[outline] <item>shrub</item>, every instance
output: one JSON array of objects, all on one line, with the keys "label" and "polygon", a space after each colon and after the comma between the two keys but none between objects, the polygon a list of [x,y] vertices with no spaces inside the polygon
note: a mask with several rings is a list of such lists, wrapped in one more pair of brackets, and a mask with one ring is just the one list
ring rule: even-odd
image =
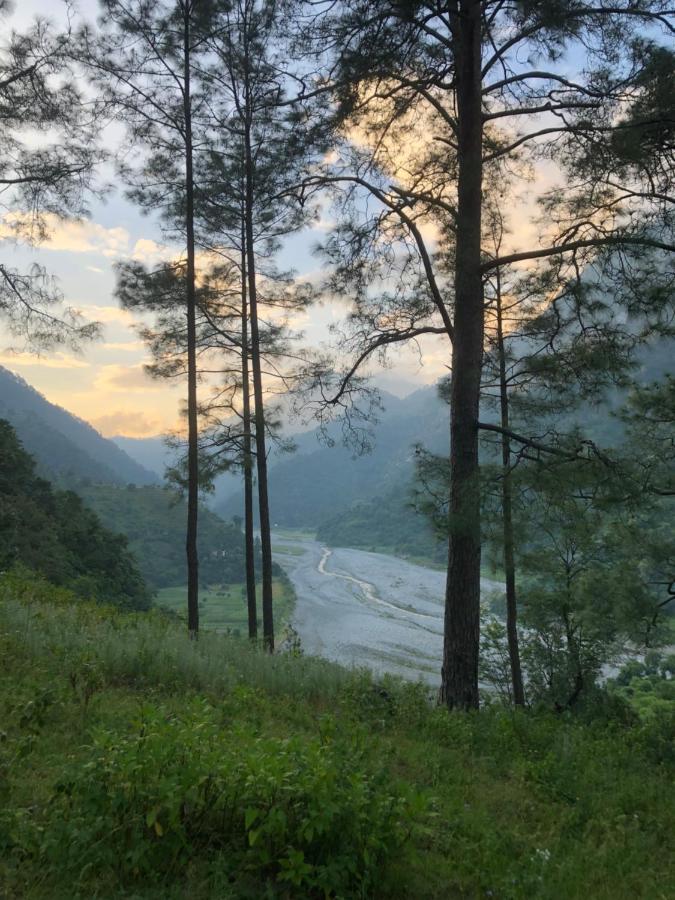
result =
[{"label": "shrub", "polygon": [[157,708],[147,708],[131,734],[102,731],[95,735],[91,757],[58,785],[48,826],[39,844],[44,865],[76,874],[111,875],[122,883],[174,879],[188,864],[217,855],[225,868],[293,886],[305,896],[366,896],[382,863],[395,852],[405,837],[402,822],[409,817],[409,803],[389,782],[369,757],[359,736],[335,737],[331,726],[322,727],[322,739],[257,739],[252,732],[224,723],[222,713],[204,701],[194,701],[185,717],[176,718]]}]

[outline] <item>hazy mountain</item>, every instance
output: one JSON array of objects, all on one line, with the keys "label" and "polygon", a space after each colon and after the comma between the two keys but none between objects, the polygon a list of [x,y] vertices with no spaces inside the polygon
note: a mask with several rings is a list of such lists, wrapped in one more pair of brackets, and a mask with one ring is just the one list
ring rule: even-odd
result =
[{"label": "hazy mountain", "polygon": [[40,472],[55,480],[71,484],[83,479],[112,484],[135,483],[141,485],[156,483],[158,479],[154,473],[136,462],[112,441],[101,436],[91,425],[60,407],[51,403],[19,376],[0,366],[0,417],[8,420],[13,426],[25,449],[35,458]]},{"label": "hazy mountain", "polygon": [[121,436],[114,436],[111,440],[133,460],[146,469],[152,472],[159,478],[163,478],[165,466],[169,460],[170,452],[165,444],[163,436],[159,435],[154,437],[140,438]]},{"label": "hazy mountain", "polygon": [[[293,527],[315,527],[326,518],[349,508],[353,504],[399,489],[406,491],[414,470],[414,445],[419,442],[433,452],[442,453],[448,450],[449,420],[447,406],[439,399],[435,385],[420,389],[402,399],[386,394],[382,396],[384,409],[374,426],[372,452],[359,456],[341,444],[338,425],[329,430],[329,437],[336,441],[332,447],[322,443],[317,431],[296,436],[297,451],[278,460],[270,469],[270,501],[273,523]],[[216,507],[226,517],[240,512],[243,502],[241,490]]]},{"label": "hazy mountain", "polygon": [[[438,395],[436,386],[429,386],[416,391],[403,399],[388,395],[383,396],[385,409],[374,429],[372,453],[357,457],[340,444],[339,428],[334,427],[329,434],[336,442],[334,446],[321,445],[316,431],[296,436],[297,452],[273,463],[270,469],[270,503],[273,523],[280,526],[317,528],[321,539],[336,545],[394,549],[400,555],[422,555],[422,548],[430,539],[427,523],[409,507],[410,491],[414,476],[414,445],[419,443],[434,453],[447,453],[449,442],[449,411]],[[579,423],[587,435],[605,447],[615,445],[622,440],[622,424],[611,414],[625,403],[626,390],[616,388],[606,392],[601,405],[586,405],[560,417],[560,427],[568,429]],[[634,378],[643,383],[661,379],[673,366],[673,340],[660,339],[639,350]],[[242,493],[238,490],[215,508],[226,517],[240,512],[243,504]],[[481,415],[484,421],[496,420],[497,410],[488,406]]]},{"label": "hazy mountain", "polygon": [[[174,462],[174,452],[165,445],[164,437],[160,435],[146,438],[137,438],[122,436],[117,436],[112,439],[125,453],[142,466],[156,474],[159,479],[163,479],[166,466]],[[213,508],[223,505],[224,501],[240,488],[242,477],[238,472],[234,471],[224,473],[216,479],[214,493],[206,497],[206,505]]]}]

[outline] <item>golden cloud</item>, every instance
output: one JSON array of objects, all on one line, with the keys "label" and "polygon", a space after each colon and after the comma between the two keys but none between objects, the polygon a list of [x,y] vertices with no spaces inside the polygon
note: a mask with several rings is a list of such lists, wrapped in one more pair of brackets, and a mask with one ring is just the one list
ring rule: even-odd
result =
[{"label": "golden cloud", "polygon": [[142,393],[164,391],[168,390],[166,384],[153,379],[146,372],[143,364],[138,364],[127,366],[116,364],[102,366],[97,375],[94,386],[99,391],[106,391],[112,393]]},{"label": "golden cloud", "polygon": [[105,323],[115,323],[130,326],[134,324],[135,320],[133,314],[128,311],[115,306],[107,306],[87,305],[89,306],[79,307],[79,311],[85,318],[99,321]]},{"label": "golden cloud", "polygon": [[[108,227],[83,219],[65,220],[53,214],[47,214],[41,219],[45,229],[45,234],[39,242],[40,246],[52,250],[79,253],[97,253],[107,257],[120,257],[128,254],[130,239],[129,232],[123,227]],[[30,232],[30,217],[26,214],[18,212],[8,212],[0,222],[0,238],[12,238],[18,235],[23,236]]]},{"label": "golden cloud", "polygon": [[58,369],[74,369],[89,368],[91,364],[80,358],[60,352],[56,352],[47,356],[40,356],[22,352],[6,351],[0,354],[0,363],[5,363],[11,367],[30,367]]},{"label": "golden cloud", "polygon": [[116,410],[92,420],[92,425],[106,437],[121,435],[132,437],[146,437],[155,436],[162,431],[162,425],[159,420],[146,416],[142,411]]}]

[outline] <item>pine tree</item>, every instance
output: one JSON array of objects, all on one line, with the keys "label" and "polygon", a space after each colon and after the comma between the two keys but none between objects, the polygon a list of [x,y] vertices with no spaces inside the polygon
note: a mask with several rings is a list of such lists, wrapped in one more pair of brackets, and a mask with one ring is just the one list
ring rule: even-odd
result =
[{"label": "pine tree", "polygon": [[[653,124],[640,113],[647,70],[666,80],[665,49],[647,34],[673,35],[673,12],[659,0],[640,3],[620,2],[607,9],[585,2],[504,4],[478,0],[370,4],[364,0],[350,0],[329,11],[319,24],[314,43],[336,48],[330,73],[338,106],[338,147],[345,148],[345,135],[360,129],[361,144],[371,149],[339,156],[340,171],[327,171],[322,184],[342,184],[379,202],[376,231],[381,235],[397,231],[391,242],[417,253],[432,316],[374,334],[359,348],[358,361],[388,345],[442,330],[452,343],[451,440],[449,515],[450,529],[441,696],[451,709],[477,706],[481,545],[478,428],[485,323],[484,278],[504,266],[548,260],[557,283],[572,279],[607,246],[624,258],[646,247],[673,251],[669,207],[649,166],[641,168],[624,137],[629,131],[639,143],[664,145],[673,127],[661,116],[667,91],[651,92],[659,120]],[[565,187],[550,191],[541,244],[527,249],[487,257],[482,246],[485,184],[516,162],[549,160],[564,173]],[[559,62],[573,48],[585,54],[583,75],[566,74]],[[431,219],[437,223],[441,244],[435,255],[423,236],[423,223]],[[349,245],[367,255],[376,244],[361,227]],[[609,162],[616,154],[600,152],[618,144],[625,148],[625,164],[619,172]],[[348,273],[356,282],[369,274],[369,263]],[[359,168],[344,170],[356,156]],[[671,171],[663,172],[663,182],[670,184]]]}]

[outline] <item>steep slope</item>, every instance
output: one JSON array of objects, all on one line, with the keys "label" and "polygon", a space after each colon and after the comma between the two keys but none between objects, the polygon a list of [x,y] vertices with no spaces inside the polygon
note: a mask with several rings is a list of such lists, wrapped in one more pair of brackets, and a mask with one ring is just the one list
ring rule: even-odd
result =
[{"label": "steep slope", "polygon": [[[153,588],[180,586],[186,584],[185,540],[186,503],[164,488],[150,486],[142,487],[89,484],[79,486],[78,491],[107,526],[126,535],[144,577]],[[200,510],[198,540],[200,580],[203,585],[242,582],[245,577],[244,540],[239,525],[225,522],[203,506]]]},{"label": "steep slope", "polygon": [[[116,436],[112,439],[125,453],[142,466],[156,474],[158,478],[163,479],[166,467],[173,464],[175,454],[166,444],[162,435],[145,438],[139,438],[123,436]],[[232,494],[239,490],[242,480],[241,474],[235,471],[223,473],[215,479],[214,493],[207,495],[204,501],[205,505],[212,508],[216,508]]]},{"label": "steep slope", "polygon": [[[316,527],[326,518],[348,509],[352,504],[408,487],[414,470],[414,445],[421,441],[427,449],[437,453],[447,452],[449,427],[447,408],[439,398],[435,386],[420,389],[402,400],[390,395],[383,396],[385,409],[375,424],[372,451],[359,457],[340,443],[339,428],[333,427],[328,436],[336,442],[332,447],[320,442],[318,431],[304,434],[295,439],[299,449],[270,468],[270,500],[273,523],[290,527]],[[243,503],[240,491],[218,506],[219,511],[228,516],[238,513]]]},{"label": "steep slope", "polygon": [[113,442],[104,438],[89,424],[47,400],[19,376],[0,366],[0,416],[12,424],[27,451],[34,457],[41,473],[53,479],[73,485],[79,480],[88,479],[98,482],[124,484],[153,484],[158,480],[156,475],[136,462]]},{"label": "steep slope", "polygon": [[67,587],[83,597],[134,609],[145,609],[150,606],[151,597],[123,536],[109,531],[77,495],[69,491],[54,490],[49,482],[36,475],[34,460],[23,448],[12,427],[6,420],[0,419],[0,571],[19,564],[39,573],[56,585]]}]

